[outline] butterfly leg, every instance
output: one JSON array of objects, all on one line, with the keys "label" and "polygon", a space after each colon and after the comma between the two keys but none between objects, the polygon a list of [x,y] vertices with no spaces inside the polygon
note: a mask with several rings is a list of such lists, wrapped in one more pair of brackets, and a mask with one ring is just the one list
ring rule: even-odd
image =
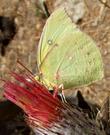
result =
[{"label": "butterfly leg", "polygon": [[59,86],[59,90],[62,90],[60,91],[59,92],[60,96],[62,100],[62,102],[67,103],[64,93],[64,85],[62,84],[60,85]]},{"label": "butterfly leg", "polygon": [[55,86],[54,89],[53,96],[55,99],[58,95],[58,86]]},{"label": "butterfly leg", "polygon": [[53,96],[55,98],[59,96],[61,97],[59,98],[63,101],[62,102],[66,103],[67,102],[65,97],[64,93],[63,89],[64,91],[64,87],[62,83],[61,85],[58,86],[58,85],[54,87],[54,91]]},{"label": "butterfly leg", "polygon": [[54,91],[53,96],[55,98],[59,96],[57,95],[59,95],[62,101],[62,102],[67,103],[64,93],[63,89],[64,91],[64,87],[62,83],[61,85],[57,86],[54,87]]}]

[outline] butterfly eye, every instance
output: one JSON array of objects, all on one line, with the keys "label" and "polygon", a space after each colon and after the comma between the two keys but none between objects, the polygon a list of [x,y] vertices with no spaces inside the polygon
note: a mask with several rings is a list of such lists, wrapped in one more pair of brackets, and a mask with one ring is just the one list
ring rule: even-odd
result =
[{"label": "butterfly eye", "polygon": [[48,44],[51,45],[52,45],[52,40],[48,40]]}]

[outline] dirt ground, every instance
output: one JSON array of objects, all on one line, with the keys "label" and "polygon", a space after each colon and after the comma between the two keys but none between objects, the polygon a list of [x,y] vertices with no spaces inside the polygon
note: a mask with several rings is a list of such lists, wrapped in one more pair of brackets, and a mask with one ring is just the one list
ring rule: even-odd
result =
[{"label": "dirt ground", "polygon": [[[5,51],[5,56],[0,56],[0,77],[9,79],[9,74],[8,74],[10,70],[17,70],[16,64],[16,60],[18,59],[35,74],[36,74],[37,70],[37,60],[36,62],[37,47],[43,27],[47,18],[45,16],[43,12],[40,12],[39,5],[38,7],[38,2],[34,0],[0,0],[0,16],[4,16],[13,17],[16,25],[16,33],[14,37],[10,42],[6,48]],[[84,96],[93,102],[100,104],[102,103],[105,97],[109,94],[110,88],[110,69],[109,71],[110,65],[110,8],[103,4],[98,0],[84,0],[85,7],[83,15],[78,19],[80,20],[76,22],[82,30],[83,31],[87,33],[95,40],[97,44],[100,49],[103,59],[104,65],[105,77],[100,81],[87,87],[81,88],[79,89],[83,92]],[[64,4],[64,1],[58,0],[51,1],[47,1],[48,10],[51,12],[58,6]],[[69,94],[72,94],[74,90],[65,93]],[[2,96],[3,92],[1,87],[1,91],[0,95]],[[69,7],[69,3],[67,6]]]},{"label": "dirt ground", "polygon": [[[0,0],[0,16],[14,18],[15,23],[16,27],[16,33],[12,39],[11,38],[10,42],[5,49],[5,54],[3,57],[0,53],[0,77],[6,79],[10,79],[10,78],[9,74],[10,70],[15,71],[17,71],[17,59],[19,59],[29,70],[33,72],[33,74],[37,74],[37,58],[36,60],[37,54],[37,48],[41,33],[44,25],[47,18],[44,12],[39,9],[42,8],[38,5],[38,0]],[[83,3],[83,6],[79,6],[80,12],[78,11],[78,17],[76,12],[74,11],[74,12],[73,16],[77,16],[77,17],[73,17],[73,21],[78,25],[80,29],[91,36],[95,41],[100,49],[102,55],[104,66],[104,74],[105,74],[104,78],[96,83],[90,85],[82,88],[77,88],[82,91],[84,97],[93,103],[98,103],[96,104],[101,105],[106,97],[110,92],[110,5],[109,0],[104,4],[101,3],[101,0],[77,0],[77,2],[82,3]],[[66,5],[69,11],[67,12],[71,12],[71,10],[76,8],[72,8],[72,6],[76,6],[74,4],[72,5],[67,4],[71,1],[70,0],[64,1],[66,0],[51,0],[53,1],[48,0],[46,1],[49,12],[51,12],[57,7],[60,5],[65,4],[66,1]],[[78,89],[72,89],[74,90],[69,90],[65,92],[67,95],[71,95]],[[3,90],[1,85],[0,88],[0,97],[2,101],[3,97]],[[2,47],[1,43],[0,45],[0,49]],[[71,5],[71,8],[69,7]]]}]

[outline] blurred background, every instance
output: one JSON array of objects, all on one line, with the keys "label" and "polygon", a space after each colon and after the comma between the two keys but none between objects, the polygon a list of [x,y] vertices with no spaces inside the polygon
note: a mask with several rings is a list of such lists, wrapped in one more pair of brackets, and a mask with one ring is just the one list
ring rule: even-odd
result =
[{"label": "blurred background", "polygon": [[[29,70],[33,72],[33,74],[37,74],[37,48],[41,33],[44,25],[48,17],[44,7],[41,0],[0,0],[0,78],[6,79],[10,79],[9,72],[12,71],[17,71],[17,59],[19,59]],[[103,59],[105,76],[103,79],[89,86],[84,87],[71,90],[65,92],[66,95],[72,96],[76,90],[80,90],[83,94],[84,98],[95,104],[102,105],[104,100],[110,92],[110,1],[108,0],[51,0],[45,0],[46,7],[48,12],[51,13],[55,10],[54,9],[60,6],[64,6],[67,10],[67,11],[74,23],[76,23],[81,30],[91,36],[95,41],[100,50]],[[2,84],[1,82],[0,91],[0,103],[1,101],[0,110],[0,121],[4,116],[4,112],[11,110],[12,104],[9,102],[5,104],[10,108],[6,110],[2,110],[3,107],[2,104],[5,99],[3,96],[3,91]],[[26,126],[22,124],[25,128],[26,132],[22,133],[28,135],[28,130]],[[17,129],[13,135],[19,134]],[[0,130],[2,126],[5,127],[4,123],[0,125]],[[16,109],[16,113],[18,113],[20,109]],[[5,135],[4,130],[2,135]],[[12,115],[11,119],[14,116]],[[20,128],[22,129],[22,125]],[[18,126],[19,128],[19,123]],[[8,134],[9,135],[9,131]]]}]

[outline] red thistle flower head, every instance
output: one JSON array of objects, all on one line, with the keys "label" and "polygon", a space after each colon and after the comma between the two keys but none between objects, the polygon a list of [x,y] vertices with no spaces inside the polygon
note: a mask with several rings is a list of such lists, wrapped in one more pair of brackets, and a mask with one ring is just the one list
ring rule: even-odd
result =
[{"label": "red thistle flower head", "polygon": [[12,81],[6,81],[4,85],[4,91],[5,89],[4,95],[5,97],[17,105],[22,108],[27,115],[28,120],[31,125],[39,126],[37,125],[44,126],[52,126],[52,123],[56,121],[57,121],[57,116],[61,115],[59,110],[62,108],[62,104],[57,97],[55,98],[53,97],[46,87],[45,87],[37,81],[34,78],[34,77],[27,75],[20,75],[16,73],[11,73],[11,74],[16,80],[20,82],[20,84],[11,82]]},{"label": "red thistle flower head", "polygon": [[81,110],[74,106],[72,107],[67,104],[61,102],[57,97],[53,97],[46,87],[45,88],[42,84],[35,80],[33,76],[29,74],[25,74],[21,75],[16,73],[11,73],[11,74],[17,81],[18,82],[5,81],[4,88],[4,96],[11,101],[23,109],[26,114],[26,120],[31,127],[35,131],[36,135],[75,135],[73,134],[82,135],[104,135],[104,133],[92,122],[81,112]]}]

